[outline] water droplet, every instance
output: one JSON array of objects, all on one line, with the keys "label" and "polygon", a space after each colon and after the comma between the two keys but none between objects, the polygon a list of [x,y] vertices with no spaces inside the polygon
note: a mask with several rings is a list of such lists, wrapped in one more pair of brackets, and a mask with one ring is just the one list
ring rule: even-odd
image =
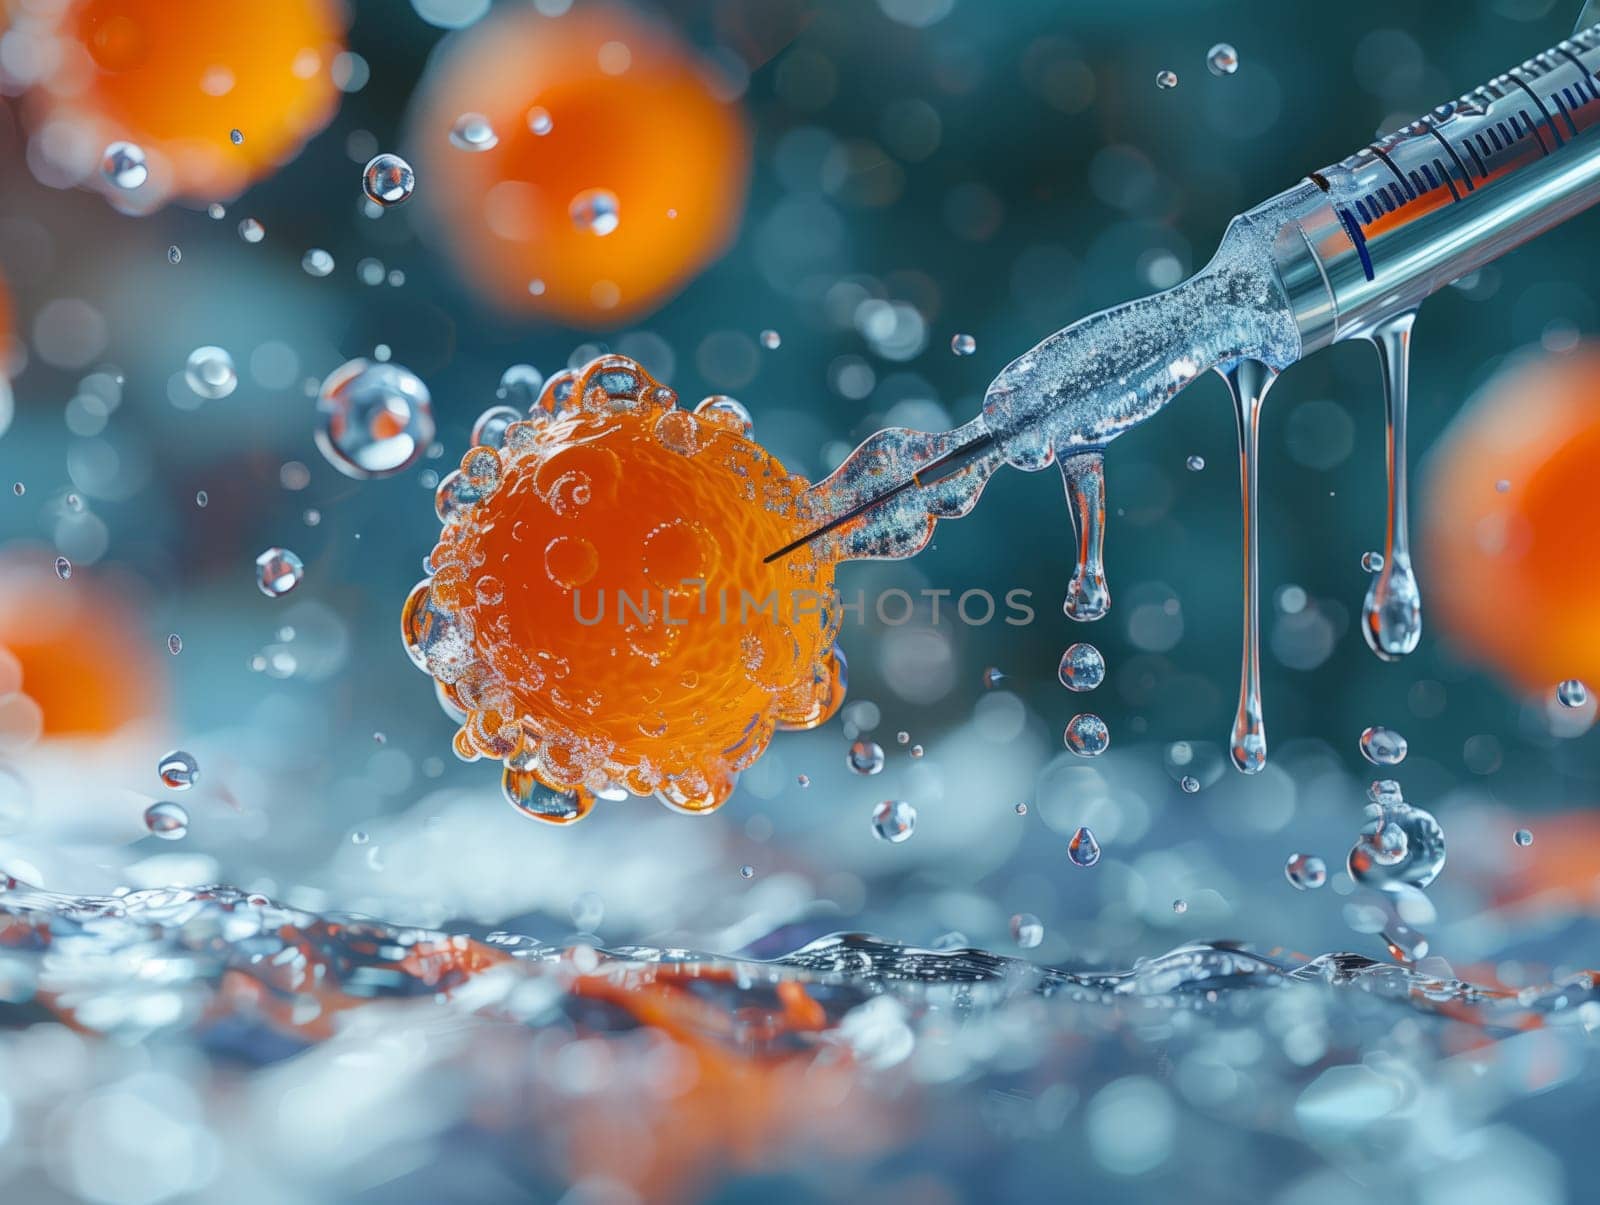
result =
[{"label": "water droplet", "polygon": [[1584,683],[1577,679],[1569,679],[1563,681],[1558,685],[1556,693],[1558,701],[1563,707],[1570,708],[1582,707],[1588,701],[1588,692]]},{"label": "water droplet", "polygon": [[181,653],[183,646],[182,638],[176,633],[171,633],[167,639],[167,646],[170,654],[175,656]]},{"label": "water droplet", "polygon": [[958,356],[970,356],[976,352],[976,342],[975,337],[969,334],[958,333],[951,338],[951,351]]},{"label": "water droplet", "polygon": [[1222,77],[1234,74],[1239,68],[1238,54],[1233,46],[1227,43],[1218,43],[1211,48],[1207,55],[1207,67],[1214,76]]},{"label": "water droplet", "polygon": [[861,775],[875,775],[883,769],[885,758],[882,748],[874,742],[865,740],[856,740],[847,750],[847,765],[855,773]]},{"label": "water droplet", "polygon": [[1020,802],[1013,806],[1015,813],[1020,816],[1026,816],[1028,813],[1028,805],[1024,802]]},{"label": "water droplet", "polygon": [[144,823],[149,833],[163,840],[179,840],[187,835],[189,820],[187,810],[175,802],[163,801],[151,805],[144,813]]},{"label": "water droplet", "polygon": [[1080,867],[1087,868],[1094,866],[1101,858],[1101,848],[1092,831],[1086,826],[1080,826],[1069,841],[1068,853],[1072,862]]},{"label": "water droplet", "polygon": [[1201,784],[1197,778],[1191,775],[1185,775],[1180,780],[1180,787],[1185,793],[1192,794],[1197,793],[1201,788]]},{"label": "water droplet", "polygon": [[253,217],[247,217],[239,223],[238,232],[243,241],[250,244],[259,244],[265,237],[265,227],[259,220]]},{"label": "water droplet", "polygon": [[182,750],[175,750],[163,755],[158,764],[158,775],[163,785],[172,791],[183,791],[193,786],[199,775],[199,769],[197,761],[192,754]]},{"label": "water droplet", "polygon": [[766,329],[761,332],[759,338],[763,347],[769,350],[777,350],[781,345],[782,339],[780,333],[774,329]]},{"label": "water droplet", "polygon": [[982,676],[982,683],[985,689],[993,689],[1005,680],[1006,675],[1000,669],[991,666],[985,669]]},{"label": "water droplet", "polygon": [[131,142],[118,140],[111,143],[105,148],[100,165],[101,172],[106,181],[118,189],[127,190],[136,189],[145,183],[149,175],[145,154],[141,147]]},{"label": "water droplet", "polygon": [[55,571],[59,579],[63,581],[69,580],[72,575],[73,567],[69,559],[64,556],[58,556],[55,560]]},{"label": "water droplet", "polygon": [[1383,726],[1372,726],[1365,729],[1360,736],[1359,747],[1364,757],[1373,764],[1388,766],[1396,765],[1404,760],[1408,751],[1408,743],[1400,733]]},{"label": "water droplet", "polygon": [[912,836],[916,826],[917,814],[915,807],[906,801],[894,800],[885,800],[875,806],[872,816],[873,831],[879,839],[892,843],[903,843]]},{"label": "water droplet", "polygon": [[747,880],[753,878],[755,871],[753,866],[746,864],[739,867],[739,873],[741,877]]},{"label": "water droplet", "polygon": [[264,550],[255,560],[258,588],[269,597],[280,597],[295,588],[302,579],[304,571],[303,562],[294,552],[275,546]]},{"label": "water droplet", "polygon": [[381,153],[369,160],[362,172],[362,188],[366,196],[377,205],[386,207],[402,203],[411,197],[415,186],[415,174],[410,164],[402,158],[391,153]]},{"label": "water droplet", "polygon": [[186,384],[199,397],[210,400],[216,400],[229,396],[237,388],[238,378],[234,363],[228,352],[222,348],[208,345],[196,348],[187,358],[184,372]]},{"label": "water droplet", "polygon": [[1285,875],[1290,884],[1300,890],[1314,890],[1323,886],[1327,878],[1326,864],[1322,859],[1313,855],[1295,853],[1288,858],[1285,865]]},{"label": "water droplet", "polygon": [[1095,689],[1102,683],[1105,675],[1105,662],[1099,650],[1092,644],[1080,642],[1072,645],[1065,651],[1059,664],[1058,675],[1063,685],[1075,692],[1083,692]]},{"label": "water droplet", "polygon": [[320,278],[326,277],[332,273],[335,267],[335,261],[333,257],[328,251],[318,248],[313,248],[306,251],[302,258],[302,268],[310,276]]},{"label": "water droplet", "polygon": [[1187,457],[1186,462],[1187,469],[1192,472],[1201,472],[1205,467],[1205,459],[1196,453]]},{"label": "water droplet", "polygon": [[527,111],[526,120],[529,130],[536,135],[541,137],[549,134],[553,128],[553,119],[547,110],[538,106],[534,106]]},{"label": "water droplet", "polygon": [[167,251],[167,258],[170,263],[175,265],[180,263],[182,258],[182,252],[180,247],[175,244],[170,246]]},{"label": "water droplet", "polygon": [[620,206],[615,194],[605,189],[595,188],[582,191],[573,198],[569,206],[569,215],[575,227],[598,236],[605,236],[615,231],[620,223]]},{"label": "water droplet", "polygon": [[208,505],[209,499],[208,492],[202,489],[197,491],[195,497],[195,503],[198,508],[203,509]]},{"label": "water droplet", "polygon": [[1171,905],[1172,911],[1176,914],[1181,915],[1187,912],[1189,906],[1187,900],[1180,897],[1173,900]]},{"label": "water droplet", "polygon": [[1179,82],[1177,74],[1170,70],[1161,70],[1156,77],[1156,84],[1159,89],[1166,90],[1175,88]]},{"label": "water droplet", "polygon": [[1032,949],[1037,947],[1042,943],[1044,936],[1044,926],[1038,917],[1029,913],[1019,913],[1012,916],[1010,922],[1010,930],[1013,940],[1021,949]]},{"label": "water droplet", "polygon": [[1079,756],[1090,757],[1101,755],[1109,745],[1109,729],[1101,718],[1091,713],[1082,713],[1075,716],[1068,722],[1064,734],[1064,741],[1068,749]]},{"label": "water droplet", "polygon": [[1385,565],[1385,559],[1383,553],[1372,550],[1363,553],[1360,562],[1362,569],[1369,573],[1380,573]]},{"label": "water droplet", "polygon": [[1403,803],[1375,802],[1366,808],[1368,818],[1348,856],[1347,867],[1353,879],[1366,886],[1393,890],[1405,886],[1424,888],[1434,880],[1444,865],[1446,854],[1443,830],[1430,813]]},{"label": "water droplet", "polygon": [[232,128],[230,132],[229,136],[232,143],[237,146],[242,144],[244,140],[244,135],[241,130],[237,128]]},{"label": "water droplet", "polygon": [[487,117],[480,113],[468,112],[460,115],[450,129],[449,142],[458,149],[471,152],[484,152],[498,145],[498,137]]},{"label": "water droplet", "polygon": [[326,377],[319,390],[316,443],[326,460],[346,476],[360,480],[390,476],[414,465],[434,440],[435,430],[430,393],[421,380],[401,365],[353,359]]},{"label": "water droplet", "polygon": [[1515,844],[1522,847],[1526,847],[1532,844],[1533,840],[1533,835],[1529,829],[1521,828],[1515,831],[1514,838]]}]

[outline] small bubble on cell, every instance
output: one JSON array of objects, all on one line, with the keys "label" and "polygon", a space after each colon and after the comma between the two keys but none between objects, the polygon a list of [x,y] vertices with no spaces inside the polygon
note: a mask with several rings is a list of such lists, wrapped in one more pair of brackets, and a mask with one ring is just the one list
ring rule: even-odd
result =
[{"label": "small bubble on cell", "polygon": [[131,142],[120,140],[109,144],[103,153],[100,166],[102,175],[108,183],[121,190],[133,190],[144,184],[150,176],[145,154],[141,147]]},{"label": "small bubble on cell", "polygon": [[950,346],[953,354],[964,357],[976,353],[976,338],[970,334],[958,333],[952,337]]},{"label": "small bubble on cell", "polygon": [[58,556],[55,560],[54,566],[56,574],[60,580],[66,581],[72,577],[73,567],[69,559],[64,556]]},{"label": "small bubble on cell", "polygon": [[553,128],[553,119],[547,110],[539,106],[534,106],[527,111],[526,120],[529,130],[536,135],[541,137],[549,134]]},{"label": "small bubble on cell", "polygon": [[584,190],[575,195],[569,205],[569,217],[577,229],[602,237],[613,233],[620,224],[620,206],[615,194],[604,188],[593,188]]},{"label": "small bubble on cell", "polygon": [[540,394],[544,385],[544,376],[538,368],[530,364],[518,363],[510,366],[502,373],[496,392],[496,398],[508,405],[530,412],[538,405]]},{"label": "small bubble on cell", "polygon": [[498,145],[498,136],[488,118],[481,113],[470,112],[459,115],[449,133],[449,142],[458,149],[470,152],[485,152]]},{"label": "small bubble on cell", "polygon": [[158,762],[158,776],[163,785],[170,790],[179,791],[186,790],[192,787],[199,777],[199,768],[197,760],[193,755],[183,750],[174,750],[164,755]]},{"label": "small bubble on cell", "polygon": [[892,843],[902,843],[912,837],[917,821],[917,810],[911,803],[900,800],[884,800],[875,806],[872,816],[873,833],[881,840]]},{"label": "small bubble on cell", "polygon": [[159,839],[172,841],[181,839],[188,834],[189,816],[185,808],[176,803],[164,801],[153,804],[144,811],[144,823],[148,832]]}]

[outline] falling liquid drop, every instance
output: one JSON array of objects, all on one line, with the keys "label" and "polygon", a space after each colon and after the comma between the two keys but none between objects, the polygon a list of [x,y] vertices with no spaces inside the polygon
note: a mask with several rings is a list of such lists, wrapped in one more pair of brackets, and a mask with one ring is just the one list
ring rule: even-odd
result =
[{"label": "falling liquid drop", "polygon": [[1074,716],[1068,723],[1064,733],[1064,743],[1071,752],[1082,757],[1095,757],[1103,753],[1109,747],[1109,728],[1099,716],[1089,713],[1082,713]]},{"label": "falling liquid drop", "polygon": [[114,141],[106,147],[101,160],[100,169],[103,177],[113,186],[121,190],[133,190],[144,184],[149,176],[145,153],[138,145],[127,141]]},{"label": "falling liquid drop", "polygon": [[1561,706],[1568,708],[1576,708],[1584,706],[1588,700],[1588,692],[1584,683],[1577,679],[1566,679],[1559,684],[1556,691],[1557,699]]},{"label": "falling liquid drop", "polygon": [[917,815],[915,807],[906,801],[885,800],[875,806],[872,816],[872,825],[875,835],[881,840],[892,843],[902,843],[912,836],[916,825]]},{"label": "falling liquid drop", "polygon": [[468,112],[461,115],[456,119],[449,134],[449,140],[453,146],[464,151],[479,152],[490,150],[498,144],[498,137],[487,117],[479,113]]},{"label": "falling liquid drop", "polygon": [[389,153],[382,153],[372,158],[363,169],[362,184],[365,195],[378,206],[387,207],[401,203],[409,199],[413,193],[415,185],[415,174],[410,164],[399,156]]},{"label": "falling liquid drop", "polygon": [[1382,726],[1372,726],[1365,729],[1360,736],[1359,745],[1363,755],[1371,764],[1388,766],[1397,765],[1405,759],[1408,751],[1408,743],[1400,733]]},{"label": "falling liquid drop", "polygon": [[174,791],[182,791],[191,788],[200,775],[197,761],[193,755],[183,750],[175,750],[163,755],[158,764],[158,776],[165,787]]},{"label": "falling liquid drop", "polygon": [[569,216],[574,226],[580,230],[602,237],[613,233],[620,225],[620,207],[616,195],[607,189],[594,188],[583,191],[574,196],[569,206]]},{"label": "falling liquid drop", "polygon": [[851,744],[847,752],[847,765],[854,773],[865,776],[879,774],[885,763],[885,756],[881,747],[873,741],[857,740]]},{"label": "falling liquid drop", "polygon": [[1286,861],[1284,873],[1289,883],[1299,890],[1314,890],[1323,886],[1327,879],[1326,863],[1321,858],[1311,855],[1297,853],[1291,855]]},{"label": "falling liquid drop", "polygon": [[1388,492],[1385,552],[1364,600],[1362,630],[1369,647],[1383,660],[1395,660],[1415,650],[1421,637],[1421,606],[1420,593],[1409,555],[1407,461],[1406,442],[1411,335],[1415,313],[1399,316],[1378,329],[1372,337],[1379,356],[1384,382]]},{"label": "falling liquid drop", "polygon": [[970,356],[976,352],[976,342],[975,337],[969,334],[958,333],[951,338],[951,351],[958,356]]},{"label": "falling liquid drop", "polygon": [[303,562],[294,552],[275,546],[264,550],[255,560],[257,584],[262,593],[269,597],[281,597],[295,588],[302,579],[304,571]]},{"label": "falling liquid drop", "polygon": [[1241,360],[1220,371],[1234,401],[1240,450],[1244,613],[1240,694],[1230,737],[1230,756],[1236,768],[1247,774],[1259,773],[1266,763],[1267,747],[1260,688],[1258,511],[1259,438],[1262,402],[1277,379],[1278,371],[1256,360]]},{"label": "falling liquid drop", "polygon": [[172,841],[184,838],[187,834],[189,822],[188,812],[181,805],[171,802],[157,802],[144,811],[144,823],[148,832],[159,839]]},{"label": "falling liquid drop", "polygon": [[1106,666],[1102,655],[1094,645],[1081,642],[1072,645],[1063,654],[1058,667],[1058,677],[1062,684],[1074,692],[1085,692],[1097,688],[1104,679]]},{"label": "falling liquid drop", "polygon": [[55,560],[55,570],[56,574],[60,580],[65,581],[69,580],[72,575],[73,569],[72,565],[69,559],[64,556],[58,556]]},{"label": "falling liquid drop", "polygon": [[1105,486],[1103,453],[1095,450],[1060,457],[1060,467],[1077,543],[1077,563],[1066,593],[1063,610],[1068,617],[1081,622],[1097,621],[1110,610],[1110,597],[1103,566],[1103,550],[1105,530]]},{"label": "falling liquid drop", "polygon": [[1347,867],[1352,878],[1363,885],[1393,891],[1409,887],[1424,889],[1435,879],[1444,865],[1446,854],[1443,830],[1430,813],[1403,803],[1373,802],[1365,809],[1368,818],[1348,856]]},{"label": "falling liquid drop", "polygon": [[1012,916],[1010,920],[1010,930],[1012,938],[1019,948],[1030,949],[1038,947],[1044,939],[1044,926],[1037,916],[1029,913],[1020,913]]},{"label": "falling liquid drop", "polygon": [[1078,866],[1085,868],[1093,867],[1100,859],[1102,850],[1091,830],[1086,826],[1080,826],[1069,841],[1068,851],[1071,861]]},{"label": "falling liquid drop", "polygon": [[1158,89],[1167,90],[1177,87],[1179,81],[1178,76],[1173,70],[1161,70],[1155,78]]},{"label": "falling liquid drop", "polygon": [[1211,48],[1207,55],[1207,68],[1214,76],[1223,77],[1236,73],[1239,67],[1239,60],[1237,52],[1233,46],[1227,43],[1218,43]]},{"label": "falling liquid drop", "polygon": [[184,372],[185,380],[190,389],[199,397],[209,400],[217,400],[231,395],[237,387],[238,379],[234,362],[226,350],[213,346],[202,346],[191,352],[187,359]]}]

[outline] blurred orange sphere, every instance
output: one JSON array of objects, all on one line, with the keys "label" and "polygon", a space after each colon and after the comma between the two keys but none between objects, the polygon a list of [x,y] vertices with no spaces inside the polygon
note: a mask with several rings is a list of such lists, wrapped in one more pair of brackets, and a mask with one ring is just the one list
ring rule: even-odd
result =
[{"label": "blurred orange sphere", "polygon": [[1590,343],[1571,353],[1526,359],[1500,372],[1453,422],[1426,465],[1422,513],[1423,590],[1426,607],[1473,658],[1491,664],[1507,678],[1527,690],[1547,690],[1567,677],[1600,684],[1600,488],[1600,344]]},{"label": "blurred orange sphere", "polygon": [[11,693],[19,690],[41,711],[43,737],[109,736],[127,724],[163,714],[167,678],[160,657],[139,618],[140,598],[129,583],[92,570],[78,569],[64,582],[50,567],[51,555],[36,548],[0,560],[0,713]]},{"label": "blurred orange sphere", "polygon": [[[737,230],[749,176],[750,140],[740,109],[717,98],[713,70],[670,30],[622,6],[594,4],[551,18],[527,9],[502,8],[450,42],[426,81],[413,113],[410,143],[418,174],[417,188],[467,275],[486,294],[506,309],[542,312],[576,325],[617,324],[660,305],[721,252]],[[465,114],[484,117],[497,140],[489,149],[465,150],[452,143],[451,131]]]},{"label": "blurred orange sphere", "polygon": [[130,208],[147,210],[172,195],[202,201],[230,198],[292,156],[334,116],[340,92],[333,79],[334,59],[342,51],[347,14],[338,0],[65,0],[58,13],[28,20],[43,23],[35,32],[54,42],[58,62],[39,82],[48,121],[66,120],[81,131],[83,148],[94,155],[93,181],[99,182],[98,163],[102,149],[115,140],[133,141],[146,155],[151,177],[143,188],[122,196],[106,185],[107,193]]}]

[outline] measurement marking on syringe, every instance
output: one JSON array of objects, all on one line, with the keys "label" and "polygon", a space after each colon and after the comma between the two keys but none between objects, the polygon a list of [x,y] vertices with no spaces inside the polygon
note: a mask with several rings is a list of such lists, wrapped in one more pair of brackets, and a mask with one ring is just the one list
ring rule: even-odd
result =
[{"label": "measurement marking on syringe", "polygon": [[1558,94],[1552,94],[1551,98],[1558,108],[1563,118],[1570,129],[1573,137],[1578,136],[1578,130],[1569,113],[1566,105]]},{"label": "measurement marking on syringe", "polygon": [[[1469,192],[1474,190],[1475,186],[1471,180],[1469,171],[1446,139],[1435,129],[1430,125],[1427,130],[1439,143],[1454,162],[1460,172]],[[1460,197],[1452,185],[1452,191],[1459,201]],[[1449,182],[1449,176],[1445,175],[1446,181]]]},{"label": "measurement marking on syringe", "polygon": [[1366,277],[1369,281],[1376,280],[1372,262],[1365,238],[1359,226],[1348,211],[1341,207],[1336,207],[1335,211],[1357,251]]},{"label": "measurement marking on syringe", "polygon": [[[1558,148],[1564,145],[1564,140],[1545,106],[1534,91],[1518,76],[1513,71],[1506,76],[1525,92],[1544,116],[1547,125],[1556,142]],[[1548,152],[1548,148],[1544,148],[1544,143],[1541,136],[1540,145]]]}]

